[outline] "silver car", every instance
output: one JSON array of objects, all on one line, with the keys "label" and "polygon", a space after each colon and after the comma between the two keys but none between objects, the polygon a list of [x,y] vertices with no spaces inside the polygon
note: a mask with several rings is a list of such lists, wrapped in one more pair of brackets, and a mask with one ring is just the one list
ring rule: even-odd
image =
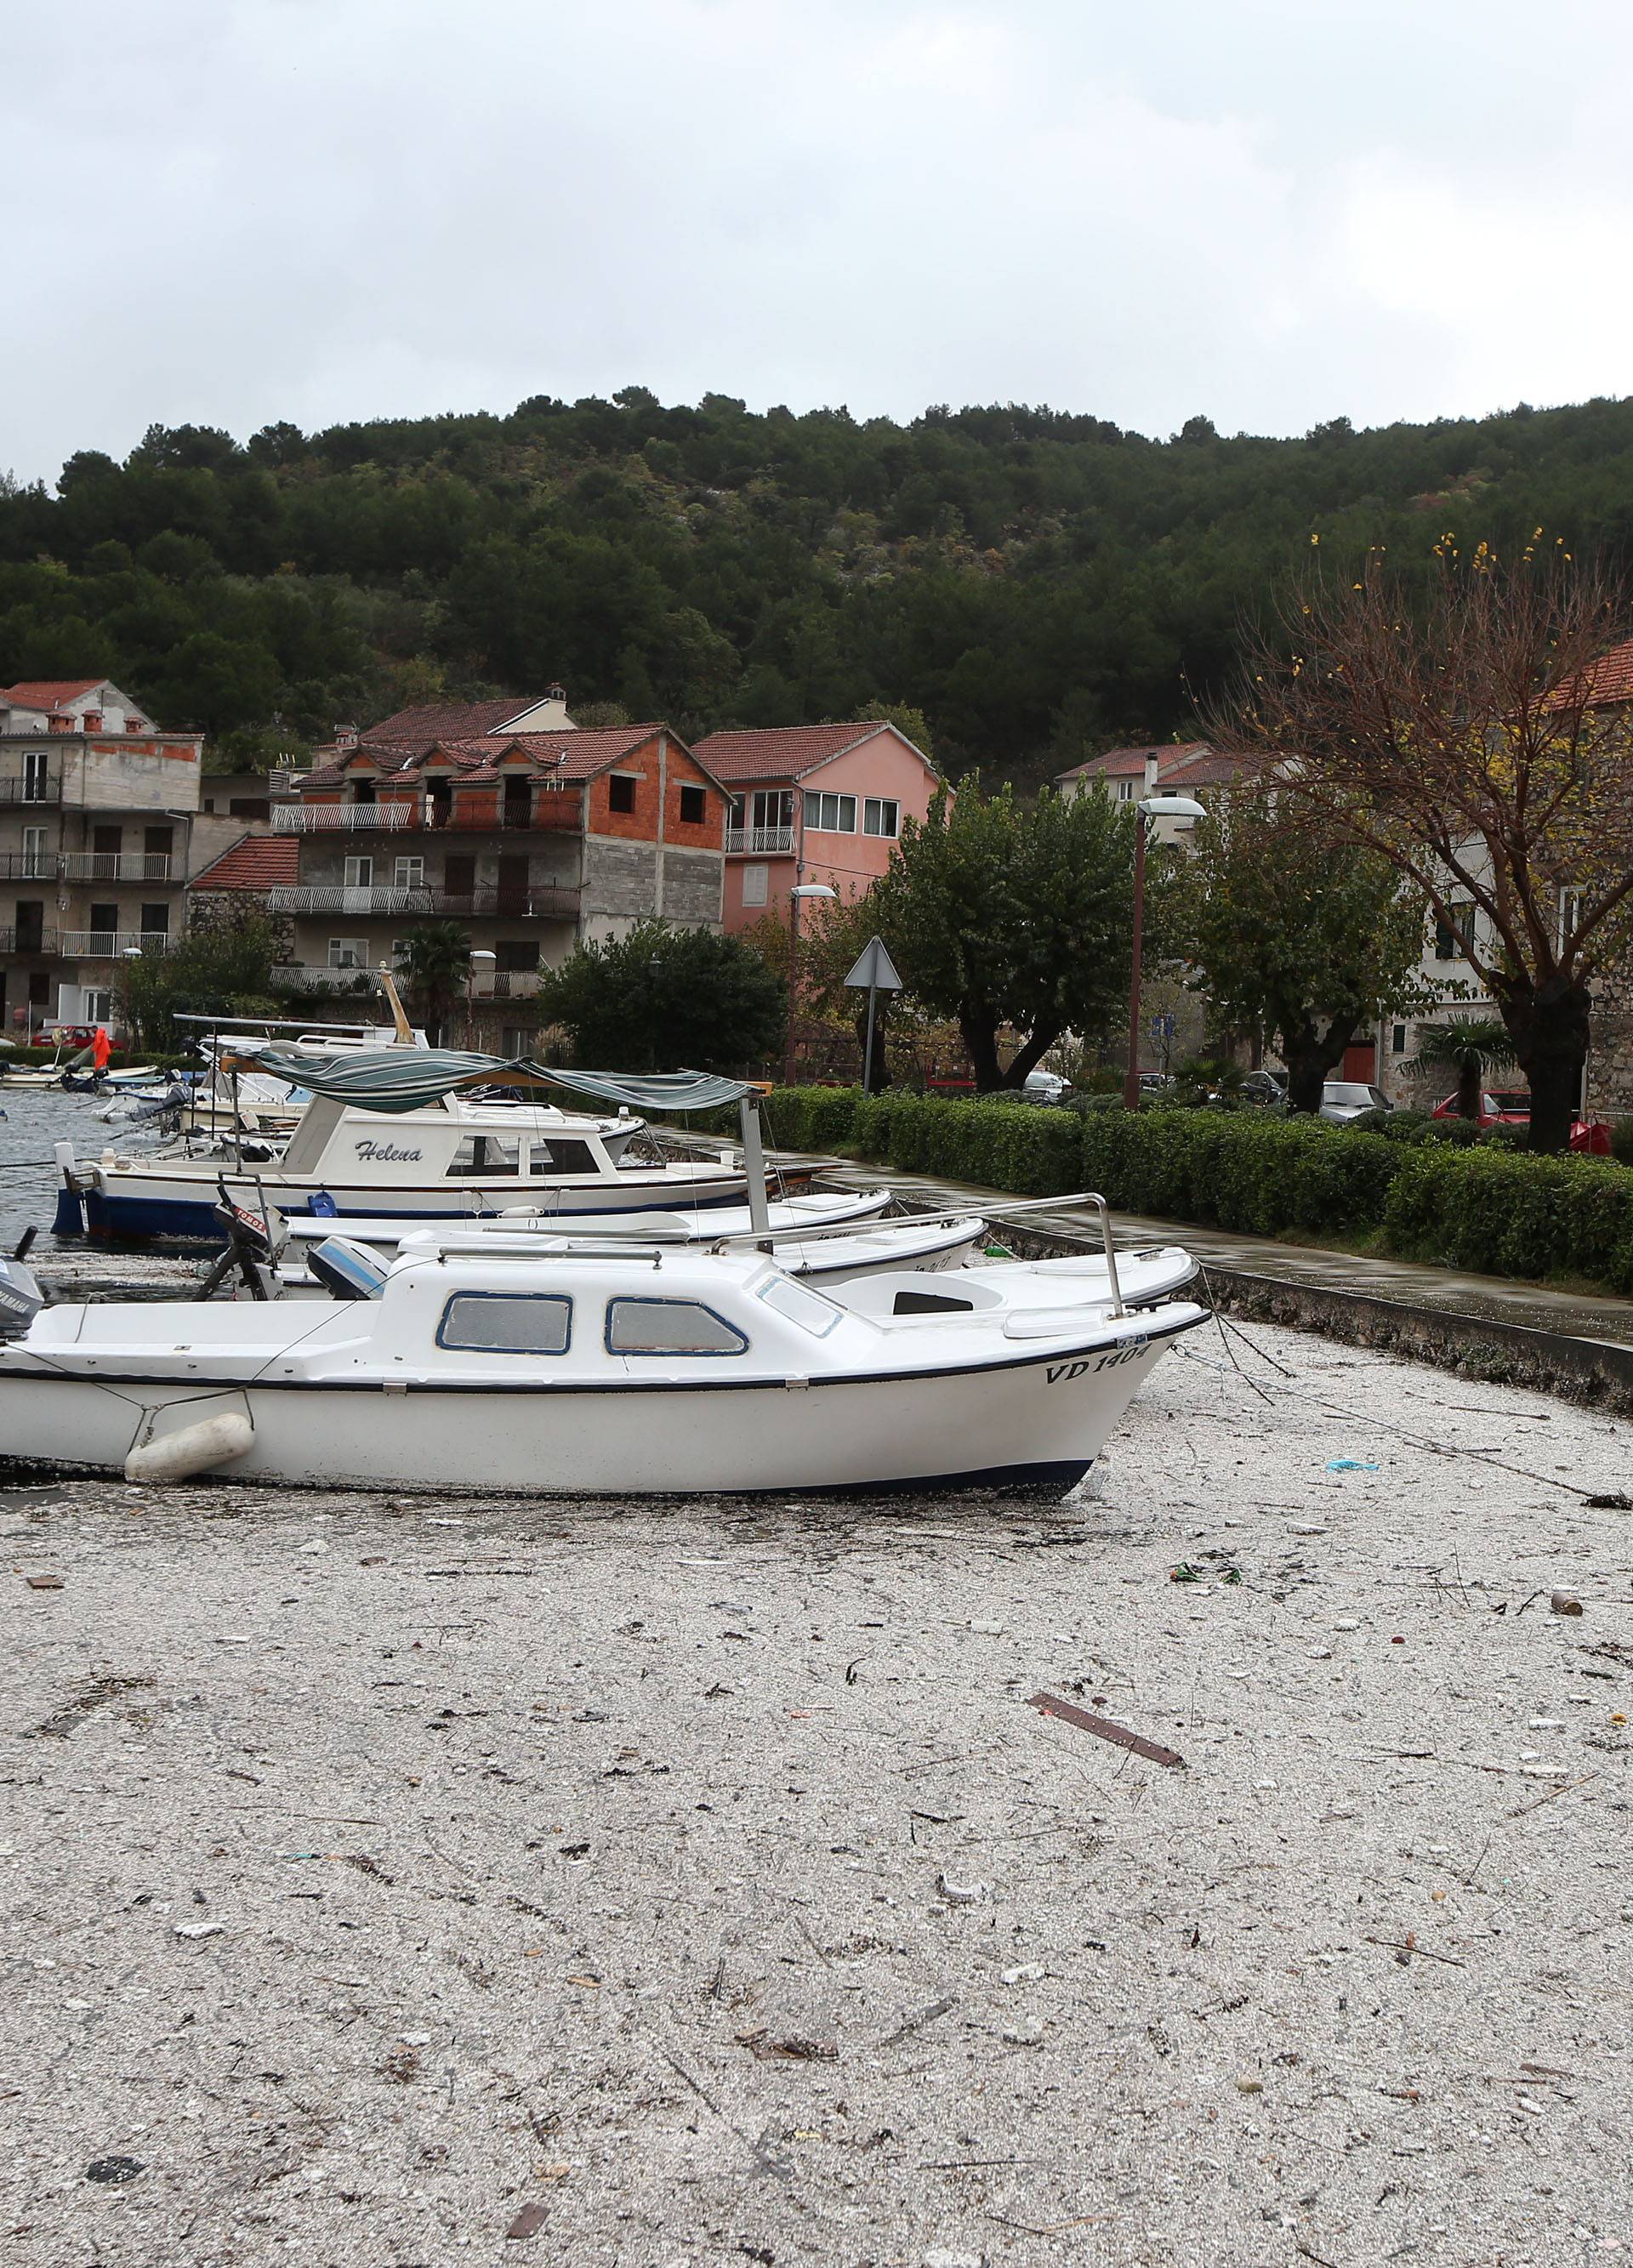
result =
[{"label": "silver car", "polygon": [[1356,1082],[1328,1081],[1324,1084],[1319,1115],[1323,1120],[1345,1124],[1373,1110],[1389,1110],[1393,1108],[1378,1086]]}]

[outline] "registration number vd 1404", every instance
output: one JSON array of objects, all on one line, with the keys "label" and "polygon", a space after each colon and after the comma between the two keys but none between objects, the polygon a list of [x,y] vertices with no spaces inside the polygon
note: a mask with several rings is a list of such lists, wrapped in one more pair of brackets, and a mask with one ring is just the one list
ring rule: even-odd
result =
[{"label": "registration number vd 1404", "polygon": [[1130,1340],[1097,1358],[1084,1358],[1071,1362],[1046,1366],[1046,1382],[1051,1385],[1074,1381],[1085,1374],[1096,1373],[1126,1363],[1136,1358],[1146,1350],[1148,1341],[1143,1337]]}]

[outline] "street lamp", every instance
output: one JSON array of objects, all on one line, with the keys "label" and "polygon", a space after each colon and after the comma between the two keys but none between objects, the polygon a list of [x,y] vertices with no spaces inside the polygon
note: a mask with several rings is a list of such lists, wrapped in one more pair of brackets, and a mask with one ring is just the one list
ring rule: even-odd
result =
[{"label": "street lamp", "polygon": [[1142,799],[1136,806],[1136,835],[1134,856],[1131,972],[1127,1071],[1123,1096],[1125,1108],[1138,1110],[1141,1095],[1139,1065],[1142,951],[1147,821],[1167,818],[1193,823],[1206,815],[1204,806],[1194,799],[1181,795],[1156,793]]},{"label": "street lamp", "polygon": [[795,1022],[797,1012],[797,964],[800,903],[803,901],[834,901],[839,892],[825,883],[795,884],[790,892],[790,936],[789,1005],[784,1071],[784,1086],[793,1086],[794,1071]]},{"label": "street lamp", "polygon": [[497,964],[497,954],[491,950],[474,948],[469,952],[467,975],[467,1043],[474,1049],[477,1034],[476,1030],[474,983],[477,962]]}]

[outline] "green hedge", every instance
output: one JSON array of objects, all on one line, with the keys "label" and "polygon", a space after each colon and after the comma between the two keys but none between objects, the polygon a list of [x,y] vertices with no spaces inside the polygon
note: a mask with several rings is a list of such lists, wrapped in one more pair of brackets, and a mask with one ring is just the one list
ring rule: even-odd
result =
[{"label": "green hedge", "polygon": [[[769,1143],[794,1150],[842,1150],[891,1167],[1032,1197],[1097,1189],[1114,1208],[1259,1235],[1383,1230],[1388,1246],[1403,1256],[1482,1273],[1536,1279],[1563,1273],[1633,1294],[1633,1173],[1613,1162],[1432,1143],[1415,1145],[1301,1118],[1155,1108],[1083,1114],[997,1101],[942,1100],[895,1092],[867,1098],[859,1088],[780,1088],[765,1101],[763,1117]],[[718,1121],[722,1132],[735,1127],[735,1112]]]}]

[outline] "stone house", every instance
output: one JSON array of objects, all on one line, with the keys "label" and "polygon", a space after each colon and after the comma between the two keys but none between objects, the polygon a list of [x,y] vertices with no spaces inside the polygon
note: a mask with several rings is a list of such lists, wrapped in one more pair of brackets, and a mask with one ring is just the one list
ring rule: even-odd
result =
[{"label": "stone house", "polygon": [[77,1023],[110,1020],[117,963],[129,954],[166,951],[182,928],[183,892],[199,806],[202,735],[162,731],[129,696],[106,680],[23,681],[0,689],[0,1013],[11,1031],[34,1030],[52,1020]]}]

